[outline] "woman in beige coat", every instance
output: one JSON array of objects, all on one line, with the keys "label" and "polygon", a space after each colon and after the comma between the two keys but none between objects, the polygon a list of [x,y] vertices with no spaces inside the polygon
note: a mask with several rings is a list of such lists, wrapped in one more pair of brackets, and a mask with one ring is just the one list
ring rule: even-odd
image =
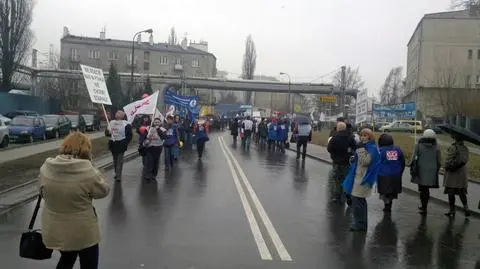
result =
[{"label": "woman in beige coat", "polygon": [[56,269],[72,269],[79,255],[81,269],[98,269],[99,245],[100,239],[99,227],[96,213],[92,203],[92,199],[100,199],[106,197],[109,192],[109,187],[101,173],[91,163],[91,155],[92,145],[89,137],[79,132],[74,132],[65,138],[60,150],[60,155],[54,158],[48,158],[40,169],[40,189],[45,205],[42,215],[42,229],[43,241],[47,248],[60,251],[61,256]]}]

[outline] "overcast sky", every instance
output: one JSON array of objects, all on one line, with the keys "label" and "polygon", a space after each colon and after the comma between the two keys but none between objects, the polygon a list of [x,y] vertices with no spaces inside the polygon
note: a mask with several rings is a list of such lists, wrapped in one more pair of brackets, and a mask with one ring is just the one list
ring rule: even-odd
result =
[{"label": "overcast sky", "polygon": [[[392,67],[406,64],[407,43],[423,14],[446,11],[450,8],[450,0],[247,0],[179,0],[169,1],[147,0],[38,0],[34,12],[33,28],[36,38],[35,48],[47,53],[49,44],[53,44],[59,50],[63,26],[69,27],[70,33],[76,35],[97,36],[104,25],[107,30],[107,38],[125,39],[130,40],[135,32],[153,27],[155,42],[162,42],[167,40],[170,28],[175,25],[180,39],[188,32],[188,39],[197,40],[202,39],[209,42],[209,50],[216,55],[218,61],[217,69],[240,75],[245,39],[248,34],[252,34],[257,50],[257,65],[256,74],[278,76],[279,71],[289,73],[294,81],[310,81],[334,70],[342,65],[358,66],[370,93],[377,93],[389,71]],[[316,82],[331,82],[329,76]]]}]

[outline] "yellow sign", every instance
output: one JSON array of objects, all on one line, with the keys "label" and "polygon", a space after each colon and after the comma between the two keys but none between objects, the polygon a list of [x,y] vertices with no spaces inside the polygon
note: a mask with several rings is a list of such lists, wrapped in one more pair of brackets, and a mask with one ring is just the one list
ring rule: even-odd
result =
[{"label": "yellow sign", "polygon": [[337,101],[337,100],[336,96],[320,96],[320,102],[325,103],[336,103]]},{"label": "yellow sign", "polygon": [[297,113],[301,112],[301,105],[297,104],[295,104],[294,107],[294,112]]}]

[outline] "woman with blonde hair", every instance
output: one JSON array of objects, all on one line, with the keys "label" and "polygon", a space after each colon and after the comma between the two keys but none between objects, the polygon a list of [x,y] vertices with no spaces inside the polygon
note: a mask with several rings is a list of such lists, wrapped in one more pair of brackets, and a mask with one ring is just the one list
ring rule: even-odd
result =
[{"label": "woman with blonde hair", "polygon": [[100,199],[107,196],[110,189],[103,176],[92,164],[91,159],[92,144],[89,137],[79,132],[73,132],[65,138],[60,149],[60,154],[54,158],[48,158],[40,169],[40,194],[46,202],[42,214],[42,228],[43,242],[47,248],[60,251],[61,256],[56,269],[71,269],[79,256],[81,269],[94,269],[98,268],[100,234],[97,216],[92,203],[92,199]]},{"label": "woman with blonde hair", "polygon": [[380,155],[376,146],[374,133],[370,129],[366,128],[360,132],[360,136],[361,142],[358,146],[352,161],[350,169],[343,183],[344,191],[352,197],[353,220],[353,224],[350,230],[353,231],[366,231],[368,226],[368,208],[366,198],[371,195],[372,188],[376,181],[380,164]]}]

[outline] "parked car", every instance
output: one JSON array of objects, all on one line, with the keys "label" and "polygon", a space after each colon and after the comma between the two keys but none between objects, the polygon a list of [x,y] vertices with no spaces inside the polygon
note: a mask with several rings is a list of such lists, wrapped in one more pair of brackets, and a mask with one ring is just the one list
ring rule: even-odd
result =
[{"label": "parked car", "polygon": [[65,115],[71,122],[71,129],[72,131],[76,131],[85,132],[86,130],[86,122],[83,116],[82,116],[78,114],[73,114],[75,115]]},{"label": "parked car", "polygon": [[72,124],[70,120],[64,115],[56,115],[50,114],[52,115],[44,115],[42,116],[45,122],[46,128],[46,134],[47,138],[56,138],[63,137],[69,134],[71,127]]},{"label": "parked car", "polygon": [[100,120],[98,116],[93,114],[84,114],[82,115],[85,120],[86,124],[86,131],[99,131],[100,129]]},{"label": "parked car", "polygon": [[9,125],[9,123],[11,120],[11,119],[1,114],[0,115],[0,120],[2,120],[2,122],[3,122],[7,125]]},{"label": "parked car", "polygon": [[37,112],[33,111],[22,110],[18,110],[16,111],[10,112],[4,115],[8,118],[12,119],[16,117],[17,116],[39,116],[39,114]]},{"label": "parked car", "polygon": [[9,142],[9,129],[8,122],[5,121],[6,118],[0,115],[0,148],[4,148],[8,146]]},{"label": "parked car", "polygon": [[389,124],[383,126],[378,129],[382,132],[407,132],[414,133],[415,131],[418,133],[423,133],[423,126],[421,121],[407,120],[396,120]]},{"label": "parked car", "polygon": [[17,116],[10,122],[9,131],[10,139],[17,142],[28,142],[32,143],[35,140],[46,140],[46,128],[45,123],[42,117],[36,116]]}]

